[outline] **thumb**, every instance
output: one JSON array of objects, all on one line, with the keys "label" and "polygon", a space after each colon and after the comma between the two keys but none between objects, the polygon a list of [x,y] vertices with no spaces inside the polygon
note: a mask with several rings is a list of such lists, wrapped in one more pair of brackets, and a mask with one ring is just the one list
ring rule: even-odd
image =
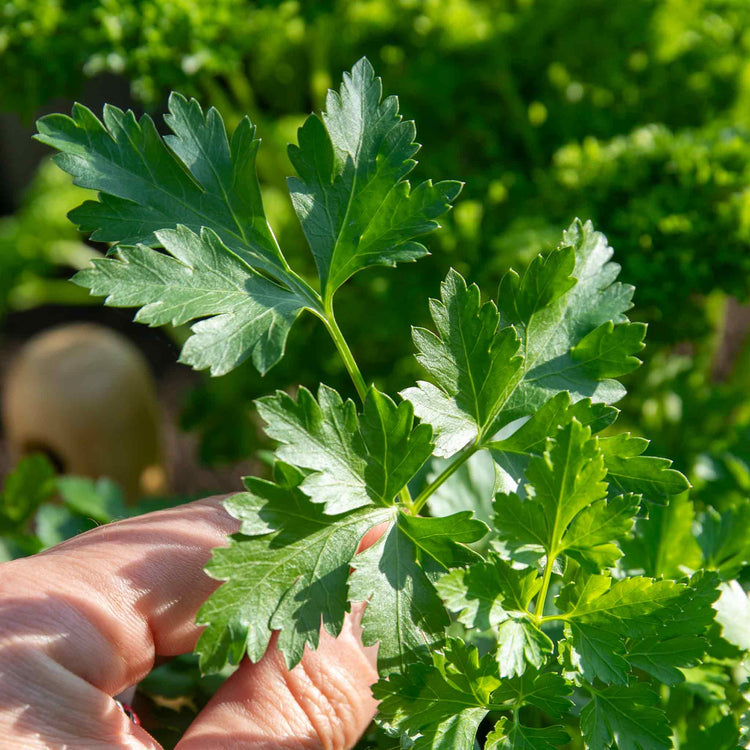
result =
[{"label": "thumb", "polygon": [[353,747],[374,716],[377,705],[369,688],[378,678],[375,662],[377,647],[362,647],[359,627],[363,605],[357,605],[346,617],[342,632],[335,638],[322,629],[318,650],[306,651],[301,663],[289,671],[273,641],[264,658],[255,665],[247,661],[226,681],[192,725],[178,745],[178,750],[214,750],[220,748],[252,747],[257,750],[287,749],[302,750],[324,748],[328,750],[347,750]]}]

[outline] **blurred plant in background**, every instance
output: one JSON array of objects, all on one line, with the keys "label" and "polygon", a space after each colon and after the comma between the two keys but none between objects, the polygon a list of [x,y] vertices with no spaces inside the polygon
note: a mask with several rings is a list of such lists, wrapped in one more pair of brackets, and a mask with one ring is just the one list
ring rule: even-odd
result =
[{"label": "blurred plant in background", "polygon": [[[639,0],[632,2],[533,0],[366,0],[311,3],[234,0],[14,0],[0,8],[0,47],[5,75],[0,83],[2,107],[30,115],[52,97],[80,95],[85,79],[109,72],[128,79],[133,100],[151,111],[161,109],[171,87],[218,106],[231,126],[248,112],[264,140],[258,162],[270,218],[284,248],[302,248],[301,234],[278,177],[292,172],[284,150],[307,112],[322,105],[333,74],[364,53],[375,60],[390,88],[401,92],[405,112],[420,122],[419,140],[428,147],[430,174],[459,174],[467,183],[464,197],[431,247],[436,257],[428,269],[410,269],[399,277],[383,270],[348,293],[371,304],[341,305],[357,355],[384,388],[398,388],[414,378],[413,363],[390,332],[427,315],[421,297],[433,294],[450,264],[489,288],[510,265],[520,266],[576,215],[596,220],[619,250],[625,280],[638,285],[636,316],[650,323],[646,371],[667,367],[672,346],[688,341],[692,349],[725,325],[713,316],[706,299],[726,295],[746,300],[750,276],[750,5],[743,0]],[[205,460],[237,459],[254,441],[254,429],[236,405],[272,387],[318,379],[303,356],[272,372],[263,384],[249,371],[202,386],[190,397],[184,424],[202,431]],[[18,250],[17,266],[27,264],[24,244],[42,232],[73,239],[73,229],[61,226],[61,212],[39,205],[35,223],[3,243],[3,264]],[[332,356],[322,379],[343,388],[345,376]],[[320,330],[310,323],[300,334],[319,350],[326,345]],[[377,327],[361,316],[368,309],[378,309]],[[383,300],[396,296],[404,307],[394,312]],[[679,467],[689,471],[697,456],[691,453]],[[27,293],[15,291],[10,298],[29,302]],[[38,200],[32,192],[20,217]],[[2,278],[15,290],[17,273]],[[632,414],[635,429],[646,415]],[[48,259],[42,273],[55,273]]]}]

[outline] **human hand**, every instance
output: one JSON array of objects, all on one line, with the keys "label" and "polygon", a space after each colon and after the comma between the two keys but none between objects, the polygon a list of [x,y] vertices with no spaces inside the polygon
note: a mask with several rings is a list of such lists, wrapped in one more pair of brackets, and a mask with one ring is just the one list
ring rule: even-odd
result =
[{"label": "human hand", "polygon": [[[191,652],[201,631],[194,623],[197,610],[217,585],[202,569],[214,547],[226,544],[226,536],[239,528],[216,497],[100,527],[37,555],[0,565],[0,748],[126,748],[134,750],[160,747],[144,729],[132,723],[112,697],[144,678],[154,666],[155,659]],[[323,630],[318,650],[306,653],[299,666],[288,672],[280,653],[272,647],[257,665],[245,660],[203,709],[177,746],[179,750],[205,750],[246,747],[256,750],[326,748],[352,748],[377,709],[369,688],[377,678],[374,648],[363,648],[359,635],[359,609],[348,615],[341,635],[335,639]],[[375,529],[362,541],[364,547],[378,535]]]}]

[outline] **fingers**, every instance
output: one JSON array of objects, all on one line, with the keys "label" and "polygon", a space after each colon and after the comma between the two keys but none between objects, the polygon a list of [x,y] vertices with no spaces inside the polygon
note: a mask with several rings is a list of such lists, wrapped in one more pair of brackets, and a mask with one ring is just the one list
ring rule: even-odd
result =
[{"label": "fingers", "polygon": [[[200,631],[193,621],[200,605],[218,585],[201,570],[215,547],[226,544],[226,536],[239,526],[221,507],[219,497],[101,527],[34,557],[3,564],[0,574],[0,727],[0,736],[41,737],[39,747],[64,747],[63,737],[98,739],[104,747],[157,747],[142,731],[134,728],[109,697],[142,679],[152,669],[155,655],[170,656],[192,650]],[[113,735],[132,743],[117,745]],[[24,747],[35,747],[30,738]]]},{"label": "fingers", "polygon": [[226,748],[252,747],[256,750],[306,750],[310,749],[343,750],[353,747],[374,716],[377,706],[369,688],[377,679],[376,648],[364,648],[361,643],[359,623],[363,605],[357,605],[351,615],[347,615],[341,634],[336,639],[322,631],[318,650],[306,652],[300,664],[291,671],[287,670],[282,655],[275,649],[275,639],[264,658],[257,665],[245,661],[220,689],[190,728],[178,746],[178,750],[222,750]]}]

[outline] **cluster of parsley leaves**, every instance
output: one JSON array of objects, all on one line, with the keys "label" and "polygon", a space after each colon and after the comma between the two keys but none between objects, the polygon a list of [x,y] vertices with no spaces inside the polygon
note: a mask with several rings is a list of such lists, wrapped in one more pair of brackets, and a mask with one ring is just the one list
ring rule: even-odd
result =
[{"label": "cluster of parsley leaves", "polygon": [[[678,684],[705,654],[717,579],[705,570],[679,580],[654,579],[623,568],[621,544],[650,509],[689,488],[668,460],[644,455],[647,440],[610,431],[625,389],[616,379],[637,367],[646,327],[627,319],[634,288],[617,281],[618,269],[604,235],[575,220],[554,252],[534,260],[522,276],[510,270],[501,281],[496,301],[483,299],[478,288],[451,270],[430,308],[435,330],[414,329],[412,338],[427,377],[394,398],[366,384],[334,316],[334,293],[354,274],[368,267],[417,260],[428,253],[418,238],[434,229],[462,188],[456,180],[412,185],[405,179],[415,165],[415,126],[401,118],[395,96],[383,98],[381,82],[363,58],[328,96],[325,114],[308,116],[288,154],[297,173],[287,185],[318,270],[316,286],[291,269],[266,220],[254,165],[259,142],[247,117],[229,138],[219,113],[173,93],[165,120],[172,133],[162,138],[151,119],[107,106],[101,121],[84,107],[40,119],[38,139],[61,151],[56,162],[82,186],[100,193],[71,213],[71,219],[98,240],[115,243],[109,254],[74,279],[113,306],[139,308],[135,319],[150,325],[193,323],[180,360],[220,376],[249,358],[262,374],[282,357],[289,329],[304,310],[318,317],[329,331],[360,395],[359,405],[327,387],[266,396],[256,406],[277,446],[273,480],[247,478],[246,491],[227,500],[226,508],[242,525],[228,547],[216,550],[207,571],[223,583],[198,613],[205,627],[197,647],[203,671],[218,671],[230,663],[263,658],[273,633],[290,668],[318,644],[321,626],[336,636],[353,602],[367,602],[362,621],[364,642],[378,647],[380,723],[406,747],[472,750],[480,735],[485,747],[546,749],[566,745],[577,732],[589,748],[669,749],[672,735],[659,701],[658,686]],[[450,483],[480,455],[493,463],[492,507],[456,509]],[[359,552],[362,535],[379,524],[387,530],[372,547]],[[425,480],[425,465],[441,465]]]}]

